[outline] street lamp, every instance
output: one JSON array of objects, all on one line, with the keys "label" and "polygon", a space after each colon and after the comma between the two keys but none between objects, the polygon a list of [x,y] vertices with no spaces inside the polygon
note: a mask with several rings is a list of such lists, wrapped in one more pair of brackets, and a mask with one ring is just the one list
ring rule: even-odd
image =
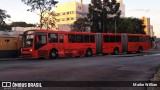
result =
[{"label": "street lamp", "polygon": [[115,20],[115,35],[117,32],[117,26],[116,17]]}]

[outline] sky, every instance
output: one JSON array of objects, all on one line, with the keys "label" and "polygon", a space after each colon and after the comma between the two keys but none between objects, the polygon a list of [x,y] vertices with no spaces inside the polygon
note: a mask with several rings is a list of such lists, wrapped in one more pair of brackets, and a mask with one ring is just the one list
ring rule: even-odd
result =
[{"label": "sky", "polygon": [[[146,17],[150,17],[151,21],[151,25],[153,25],[155,34],[158,37],[160,37],[160,4],[160,0],[123,0],[123,2],[125,5],[125,16],[128,17],[135,17],[140,18],[144,16]],[[0,9],[6,10],[7,12],[11,17],[11,18],[6,20],[7,23],[10,23],[16,21],[24,21],[28,23],[33,23],[35,24],[39,22],[39,16],[35,13],[37,12],[30,12],[26,10],[30,8],[30,7],[22,3],[21,0],[0,0]],[[75,1],[76,0],[56,0],[60,3],[69,2]],[[90,0],[83,0],[83,3],[87,4],[90,3]]]}]

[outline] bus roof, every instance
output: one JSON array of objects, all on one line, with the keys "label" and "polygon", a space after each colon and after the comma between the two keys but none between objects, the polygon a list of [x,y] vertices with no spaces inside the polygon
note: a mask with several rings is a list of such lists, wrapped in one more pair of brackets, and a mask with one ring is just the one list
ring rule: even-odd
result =
[{"label": "bus roof", "polygon": [[[27,30],[30,31],[41,32],[54,33],[64,33],[69,34],[70,33],[74,34],[72,33],[77,34],[94,34],[96,33],[86,32],[73,32],[69,31],[71,32],[65,31],[60,31],[48,30]],[[26,30],[25,32],[27,32]]]}]

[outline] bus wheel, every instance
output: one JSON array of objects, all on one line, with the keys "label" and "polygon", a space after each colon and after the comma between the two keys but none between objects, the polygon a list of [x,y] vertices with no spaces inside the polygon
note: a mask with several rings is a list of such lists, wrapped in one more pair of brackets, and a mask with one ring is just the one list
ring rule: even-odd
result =
[{"label": "bus wheel", "polygon": [[115,48],[113,53],[114,55],[118,55],[119,51],[118,48]]},{"label": "bus wheel", "polygon": [[92,50],[91,49],[87,49],[86,51],[86,55],[87,57],[92,56]]},{"label": "bus wheel", "polygon": [[49,57],[50,59],[54,59],[58,57],[58,52],[55,50],[51,50],[50,53]]},{"label": "bus wheel", "polygon": [[142,53],[143,49],[141,47],[138,49],[138,53]]}]

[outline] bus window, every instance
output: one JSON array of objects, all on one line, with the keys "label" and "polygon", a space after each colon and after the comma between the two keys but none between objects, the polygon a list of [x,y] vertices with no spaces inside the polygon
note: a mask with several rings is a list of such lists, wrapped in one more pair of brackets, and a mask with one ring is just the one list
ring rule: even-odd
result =
[{"label": "bus window", "polygon": [[84,35],[84,41],[85,43],[89,43],[89,35]]},{"label": "bus window", "polygon": [[78,34],[77,36],[76,34],[76,42],[79,43],[83,43],[83,35]]},{"label": "bus window", "polygon": [[115,42],[115,36],[110,36],[110,42]]},{"label": "bus window", "polygon": [[38,32],[37,34],[36,32],[36,36],[35,40],[36,38],[35,42],[36,40],[35,46],[35,50],[36,50],[42,47],[47,44],[47,38],[46,33]]},{"label": "bus window", "polygon": [[133,37],[131,36],[128,37],[128,42],[133,42]]},{"label": "bus window", "polygon": [[58,34],[49,34],[49,43],[58,43]]},{"label": "bus window", "polygon": [[109,36],[105,35],[104,38],[104,42],[107,42],[105,43],[110,42],[110,40]]},{"label": "bus window", "polygon": [[121,36],[116,36],[116,42],[121,42]]},{"label": "bus window", "polygon": [[46,33],[37,33],[38,42],[36,43],[40,44],[44,44],[42,45],[47,44],[46,37]]},{"label": "bus window", "polygon": [[146,37],[146,42],[151,42],[151,40],[149,36]]},{"label": "bus window", "polygon": [[143,37],[141,37],[143,36],[139,37],[139,42],[143,42]]},{"label": "bus window", "polygon": [[32,47],[33,43],[34,34],[33,36],[33,34],[30,34],[23,36],[24,42],[23,43],[23,47]]},{"label": "bus window", "polygon": [[95,36],[94,35],[90,35],[90,41],[91,43],[95,43]]},{"label": "bus window", "polygon": [[69,34],[68,37],[68,42],[71,43],[75,43],[75,34]]},{"label": "bus window", "polygon": [[64,36],[63,35],[59,35],[59,42],[62,43],[64,42]]}]

